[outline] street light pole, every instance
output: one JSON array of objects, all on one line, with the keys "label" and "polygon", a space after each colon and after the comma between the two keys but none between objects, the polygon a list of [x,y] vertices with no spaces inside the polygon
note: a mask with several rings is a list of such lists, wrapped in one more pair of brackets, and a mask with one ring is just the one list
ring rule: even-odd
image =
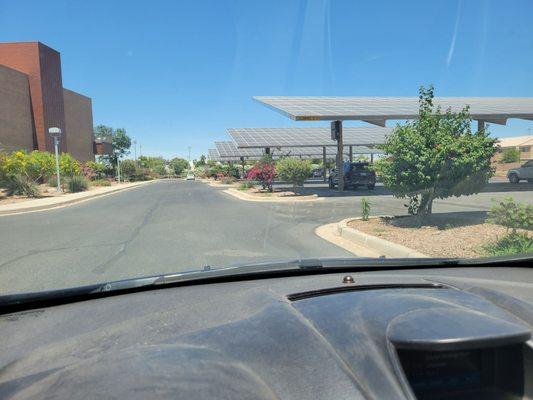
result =
[{"label": "street light pole", "polygon": [[59,151],[58,146],[59,148],[59,139],[61,135],[61,129],[56,127],[51,127],[48,131],[51,136],[53,137],[54,141],[55,156],[56,162],[56,171],[57,185],[57,189],[56,187],[57,192],[61,192],[60,171]]}]

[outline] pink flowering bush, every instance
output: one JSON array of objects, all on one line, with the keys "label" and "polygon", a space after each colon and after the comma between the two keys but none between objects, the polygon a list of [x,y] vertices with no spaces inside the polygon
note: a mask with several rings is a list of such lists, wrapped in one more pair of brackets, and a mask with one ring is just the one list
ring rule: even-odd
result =
[{"label": "pink flowering bush", "polygon": [[274,164],[268,160],[261,160],[254,165],[247,173],[247,180],[258,181],[262,186],[262,188],[272,192],[272,184],[276,173]]}]

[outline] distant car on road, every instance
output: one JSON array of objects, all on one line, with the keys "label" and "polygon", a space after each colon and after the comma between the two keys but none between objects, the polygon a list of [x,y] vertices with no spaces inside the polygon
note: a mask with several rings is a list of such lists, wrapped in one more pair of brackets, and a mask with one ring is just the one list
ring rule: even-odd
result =
[{"label": "distant car on road", "polygon": [[510,169],[507,173],[507,177],[511,183],[519,183],[520,180],[526,180],[530,183],[533,183],[533,159],[524,163],[521,167]]},{"label": "distant car on road", "polygon": [[[365,186],[369,189],[374,189],[376,181],[376,173],[369,168],[369,162],[348,162],[344,164],[344,186],[346,189],[351,188],[355,189],[359,186]],[[330,175],[328,180],[330,188],[335,188],[338,184],[338,175],[336,170],[333,170]]]},{"label": "distant car on road", "polygon": [[195,176],[193,172],[188,172],[186,176],[186,180],[188,181],[189,180],[195,180]]}]

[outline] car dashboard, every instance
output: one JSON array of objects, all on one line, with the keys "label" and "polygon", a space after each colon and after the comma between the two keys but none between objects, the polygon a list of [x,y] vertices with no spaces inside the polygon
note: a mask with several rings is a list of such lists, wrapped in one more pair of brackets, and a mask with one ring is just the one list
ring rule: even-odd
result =
[{"label": "car dashboard", "polygon": [[533,323],[533,272],[527,268],[485,268],[472,267],[320,274],[227,282],[166,288],[0,315],[1,350],[0,397],[10,399],[82,398],[287,399],[533,399],[533,343],[530,336]]}]

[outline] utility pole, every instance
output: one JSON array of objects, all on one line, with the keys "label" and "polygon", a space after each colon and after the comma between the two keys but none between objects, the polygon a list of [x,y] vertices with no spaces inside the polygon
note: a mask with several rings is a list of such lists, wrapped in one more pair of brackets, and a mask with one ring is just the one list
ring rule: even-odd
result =
[{"label": "utility pole", "polygon": [[134,157],[136,164],[137,162],[137,144],[136,140],[133,140],[134,148]]},{"label": "utility pole", "polygon": [[188,146],[188,160],[190,164],[191,158],[191,146]]}]

